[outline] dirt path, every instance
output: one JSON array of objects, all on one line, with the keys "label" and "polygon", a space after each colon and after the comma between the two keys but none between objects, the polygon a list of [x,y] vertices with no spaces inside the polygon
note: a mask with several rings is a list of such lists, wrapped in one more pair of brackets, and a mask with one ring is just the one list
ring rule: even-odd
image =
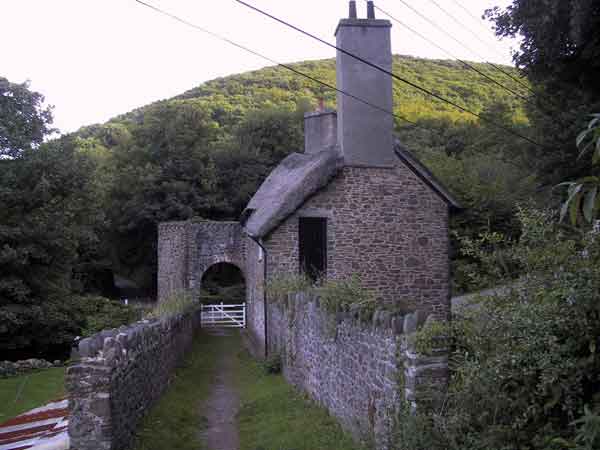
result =
[{"label": "dirt path", "polygon": [[[234,383],[234,374],[237,352],[228,345],[223,345],[224,351],[220,352],[219,358],[217,362],[216,371],[211,388],[211,393],[208,399],[202,406],[203,415],[207,420],[206,430],[202,434],[202,438],[209,450],[239,450],[239,439],[236,418],[239,408],[239,396]],[[221,339],[234,339],[231,333],[225,332]]]}]

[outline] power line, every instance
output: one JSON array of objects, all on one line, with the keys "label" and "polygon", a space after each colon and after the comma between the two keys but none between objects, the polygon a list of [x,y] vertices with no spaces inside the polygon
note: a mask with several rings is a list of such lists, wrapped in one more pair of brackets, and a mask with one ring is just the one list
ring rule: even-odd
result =
[{"label": "power line", "polygon": [[491,67],[505,75],[532,92],[535,93],[531,88],[514,77],[509,73],[497,65],[487,60],[487,58],[480,53],[473,49],[469,46],[456,38],[442,27],[419,11],[404,0],[399,0],[400,2],[424,20],[465,49],[479,58],[485,61],[485,63],[491,66]]},{"label": "power line", "polygon": [[[540,100],[540,104],[537,106],[539,110],[547,115],[552,115],[555,113],[551,110],[556,110],[557,104],[548,98],[541,98],[538,93],[523,81],[501,67],[489,61],[479,53],[475,51],[470,47],[457,39],[436,23],[421,13],[403,0],[400,0],[404,5],[410,9],[416,14],[464,48],[485,61],[485,63],[512,80],[524,88]],[[448,12],[444,9],[434,0],[429,0],[433,3],[441,10],[453,20],[466,28],[466,27],[459,22]],[[541,105],[542,99],[547,105]],[[549,106],[549,110],[546,110],[545,106]],[[467,28],[470,33],[471,31]]]},{"label": "power line", "polygon": [[457,0],[451,0],[451,1],[464,11],[464,12],[472,18],[474,22],[478,24],[479,27],[487,33],[491,32],[491,30],[487,28],[481,23],[482,19],[476,16],[472,13]]},{"label": "power line", "polygon": [[308,74],[296,69],[289,65],[281,63],[276,60],[236,42],[217,33],[211,31],[207,29],[157,7],[141,0],[134,0],[138,3],[146,7],[170,18],[187,26],[202,32],[216,39],[220,40],[246,52],[261,58],[271,63],[281,67],[341,94],[351,98],[380,111],[397,118],[412,125],[423,128],[423,127],[399,114],[393,112],[372,103],[346,91],[340,89],[330,84]]},{"label": "power line", "polygon": [[[432,40],[404,22],[391,15],[390,13],[375,5],[374,6],[376,9],[389,18],[404,27],[444,53],[455,59],[466,67],[474,71],[483,77],[525,101],[531,102],[533,98],[524,95],[516,91],[501,83],[484,72],[478,69],[473,65],[468,62],[461,59],[449,51],[445,49]],[[547,111],[537,104],[539,110],[548,116],[554,115],[551,111]],[[525,86],[533,95],[537,97],[537,93],[527,86]],[[514,79],[509,73],[505,74],[511,78]],[[497,68],[503,73],[505,73],[501,68]],[[495,67],[495,65],[489,62],[486,64],[490,64]],[[515,79],[515,81],[520,81]]]},{"label": "power line", "polygon": [[[456,18],[449,12],[444,8],[435,0],[428,0],[433,4],[447,16],[453,21],[463,28],[473,36],[480,42],[487,47],[496,53],[499,54],[496,49],[487,44],[481,40],[479,36],[475,33],[468,27]],[[488,64],[528,90],[535,94],[535,92],[526,84],[514,76],[497,65],[486,60],[487,64]],[[478,53],[473,53],[484,59],[486,59]],[[441,30],[448,35],[450,34],[443,30]],[[400,1],[405,4],[407,4],[402,0]],[[456,42],[461,42],[459,41],[455,39]]]},{"label": "power line", "polygon": [[[492,63],[488,62],[491,65],[511,79],[526,89],[536,97],[541,100],[543,100],[554,110],[561,107],[555,102],[555,100],[547,97],[541,98],[540,97],[539,93],[532,89],[530,85],[522,82],[522,79],[526,77],[523,73],[522,69],[517,69],[522,76],[519,79],[512,74],[503,70],[502,68],[498,67]],[[493,32],[490,29],[485,27],[482,23],[482,18],[479,18],[474,15],[457,0],[451,0],[477,23],[479,27],[487,33]],[[458,23],[472,34],[468,27],[461,22]],[[433,0],[430,0],[440,9],[445,12],[442,7]],[[555,114],[551,111],[544,111],[548,114]],[[453,18],[450,14],[446,12],[446,14]],[[454,17],[453,20],[457,21]],[[498,55],[499,52],[495,51]],[[488,48],[492,48],[489,45]]]},{"label": "power line", "polygon": [[159,8],[141,0],[134,0],[138,3],[187,26],[202,32],[214,38],[227,43],[246,52],[261,58],[271,63],[281,67],[291,72],[341,94],[354,99],[364,104],[398,119],[424,131],[442,136],[441,131],[430,129],[401,115],[388,110],[372,103],[321,80],[286,64],[280,62],[223,36]]},{"label": "power line", "polygon": [[514,95],[526,101],[530,100],[529,98],[513,90],[475,67],[471,64],[461,59],[452,53],[446,50],[429,38],[402,21],[390,14],[390,13],[375,5],[374,8],[395,22],[399,24],[418,36],[447,55],[461,63],[464,66],[475,72],[481,76],[504,89]]},{"label": "power line", "polygon": [[235,0],[236,2],[288,27],[297,31],[317,41],[334,49],[392,77],[424,93],[450,105],[460,110],[494,126],[497,128],[522,139],[534,145],[545,148],[543,145],[509,128],[499,124],[489,119],[437,94],[386,69],[359,56],[330,43],[327,41],[284,20],[274,16],[254,6],[249,4],[242,0]]},{"label": "power line", "polygon": [[438,1],[434,0],[428,0],[433,4],[441,11],[447,16],[455,23],[464,29],[469,33],[477,40],[482,44],[495,53],[501,56],[504,56],[495,48],[489,44],[483,41],[479,35],[473,31],[463,23],[452,15],[449,11],[440,5]]}]

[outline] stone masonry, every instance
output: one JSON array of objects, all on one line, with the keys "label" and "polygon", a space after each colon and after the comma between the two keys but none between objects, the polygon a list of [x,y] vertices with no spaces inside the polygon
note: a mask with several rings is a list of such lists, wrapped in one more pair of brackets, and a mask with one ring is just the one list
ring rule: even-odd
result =
[{"label": "stone masonry", "polygon": [[332,314],[320,308],[318,299],[305,294],[291,294],[284,303],[272,303],[269,308],[270,340],[271,353],[281,354],[284,376],[288,381],[306,392],[338,419],[342,426],[356,438],[378,449],[392,449],[394,427],[403,407],[414,412],[432,389],[444,391],[447,380],[447,349],[440,349],[432,356],[417,355],[412,344],[416,331],[425,321],[425,316],[419,313],[403,314],[379,311],[367,319],[351,313]]},{"label": "stone masonry", "polygon": [[[438,320],[448,320],[450,313],[449,237],[448,232],[449,211],[446,203],[410,170],[400,164],[393,168],[368,168],[346,167],[323,189],[307,200],[303,206],[262,240],[267,252],[267,277],[299,274],[298,229],[300,217],[327,217],[327,280],[341,280],[358,274],[364,287],[375,291],[379,300],[405,310],[420,310],[426,315],[433,314]],[[263,305],[264,285],[263,262],[259,257],[261,253],[254,241],[246,245],[246,273],[249,334],[257,355],[264,353],[264,318]]]},{"label": "stone masonry", "polygon": [[432,314],[445,321],[450,315],[450,300],[448,250],[448,206],[407,168],[399,165],[394,168],[364,168],[346,167],[327,187],[311,198],[295,213],[264,239],[268,257],[268,275],[299,273],[298,236],[298,217],[324,217],[328,218],[327,267],[327,279],[345,279],[358,274],[364,287],[375,291],[379,299],[387,303],[402,304],[407,309],[420,310],[427,314]]},{"label": "stone masonry", "polygon": [[233,222],[190,221],[188,222],[175,222],[163,223],[159,225],[158,250],[158,295],[159,301],[167,298],[169,294],[179,291],[186,291],[199,292],[203,273],[213,265],[219,263],[229,263],[237,266],[245,274],[246,248],[250,239],[245,236],[239,223]]},{"label": "stone masonry", "polygon": [[196,312],[158,320],[142,321],[127,327],[105,331],[80,341],[73,354],[74,362],[68,367],[66,382],[69,400],[69,433],[72,450],[118,450],[128,448],[142,417],[167,388],[173,372],[191,346],[194,331],[199,325]]}]

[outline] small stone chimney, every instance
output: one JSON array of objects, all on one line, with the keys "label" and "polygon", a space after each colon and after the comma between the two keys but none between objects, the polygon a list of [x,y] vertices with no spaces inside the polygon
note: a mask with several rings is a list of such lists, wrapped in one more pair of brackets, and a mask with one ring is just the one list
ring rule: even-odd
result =
[{"label": "small stone chimney", "polygon": [[318,110],[314,112],[306,113],[304,117],[305,145],[305,153],[315,153],[332,148],[336,146],[338,137],[337,132],[337,113],[332,110],[326,110],[321,102]]},{"label": "small stone chimney", "polygon": [[[344,164],[352,166],[390,166],[395,164],[396,160],[393,150],[393,116],[339,92],[337,97],[338,113],[338,142],[344,157]],[[392,71],[391,34],[391,22],[375,19],[375,9],[372,1],[367,2],[367,19],[357,18],[355,1],[350,1],[350,18],[341,20],[336,31],[337,46],[342,49],[388,70]],[[337,84],[338,88],[386,111],[393,111],[392,77],[338,50],[336,59],[337,71]]]}]

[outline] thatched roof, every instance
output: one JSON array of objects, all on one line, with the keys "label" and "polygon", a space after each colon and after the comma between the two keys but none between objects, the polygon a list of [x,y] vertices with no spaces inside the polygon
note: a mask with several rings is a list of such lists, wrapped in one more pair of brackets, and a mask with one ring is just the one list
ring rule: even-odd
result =
[{"label": "thatched roof", "polygon": [[310,154],[292,153],[281,162],[266,179],[251,200],[242,215],[242,222],[247,233],[253,237],[257,238],[265,236],[296,210],[312,195],[317,191],[328,184],[335,175],[342,164],[341,153],[336,149]]}]

